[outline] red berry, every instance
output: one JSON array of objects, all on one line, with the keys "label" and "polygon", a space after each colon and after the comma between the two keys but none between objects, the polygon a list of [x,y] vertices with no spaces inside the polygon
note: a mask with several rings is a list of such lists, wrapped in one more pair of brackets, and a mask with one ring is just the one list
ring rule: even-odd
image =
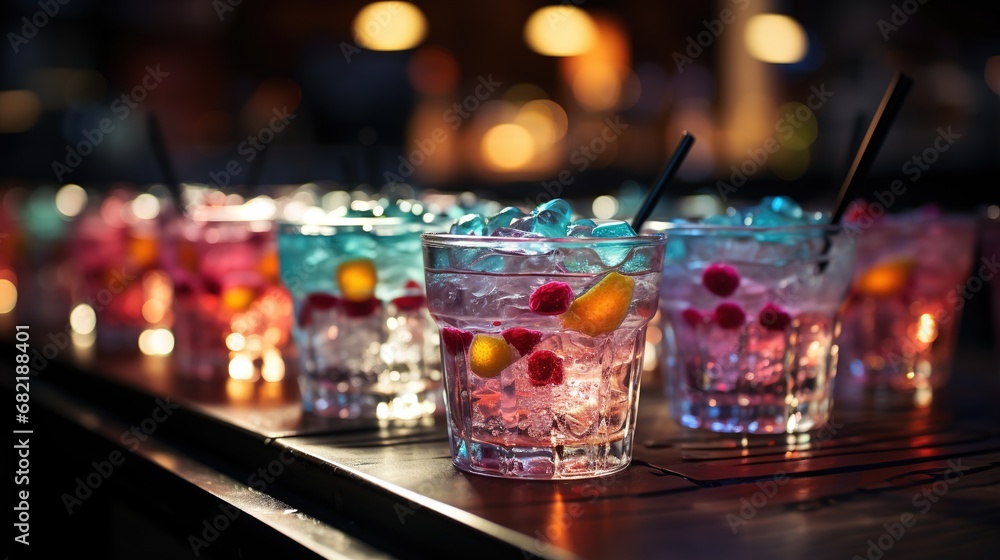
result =
[{"label": "red berry", "polygon": [[721,328],[728,329],[740,328],[745,322],[746,318],[746,314],[742,308],[737,304],[730,302],[722,302],[714,309],[714,320]]},{"label": "red berry", "polygon": [[717,295],[724,297],[731,295],[739,285],[740,281],[740,277],[736,269],[728,265],[722,264],[711,264],[704,270],[702,278],[702,283],[708,290]]},{"label": "red berry", "polygon": [[497,327],[502,325],[502,322],[500,321],[494,321],[493,324],[493,326],[497,326]]},{"label": "red berry", "polygon": [[423,289],[421,285],[417,281],[413,280],[409,280],[404,284],[404,288],[408,290],[413,290],[422,291]]},{"label": "red berry", "polygon": [[563,365],[563,359],[553,352],[549,350],[539,350],[532,353],[528,356],[527,363],[529,379],[533,386],[558,385],[562,383],[564,374]]},{"label": "red berry", "polygon": [[337,297],[329,294],[321,293],[312,293],[307,296],[306,305],[312,309],[325,311],[336,307],[340,301]]},{"label": "red berry", "polygon": [[473,333],[465,331],[452,327],[444,327],[441,331],[442,342],[448,353],[453,355],[464,349],[468,349],[474,336]]},{"label": "red berry", "polygon": [[345,300],[344,299],[343,306],[346,313],[349,317],[364,317],[370,315],[381,308],[381,301],[374,297],[364,301],[356,302]]},{"label": "red berry", "polygon": [[779,306],[773,303],[767,303],[760,311],[758,317],[760,324],[769,330],[782,331],[788,327],[791,323],[791,316]]},{"label": "red berry", "polygon": [[569,307],[573,300],[573,292],[571,287],[565,282],[553,281],[545,284],[536,289],[529,297],[529,306],[530,310],[536,313],[544,315],[556,315],[564,313]]},{"label": "red berry", "polygon": [[333,295],[322,293],[312,293],[307,296],[298,317],[299,326],[305,327],[312,323],[312,315],[313,311],[326,311],[334,308],[340,303],[340,299]]},{"label": "red berry", "polygon": [[414,295],[410,296],[403,296],[393,299],[392,302],[399,311],[413,311],[421,308],[425,303],[425,297],[422,295]]},{"label": "red berry", "polygon": [[523,356],[529,354],[541,340],[542,336],[541,332],[518,327],[513,327],[503,331],[502,336],[507,343],[514,347]]},{"label": "red berry", "polygon": [[687,308],[682,311],[681,315],[684,321],[693,327],[697,327],[705,323],[705,316],[699,310],[692,308]]}]

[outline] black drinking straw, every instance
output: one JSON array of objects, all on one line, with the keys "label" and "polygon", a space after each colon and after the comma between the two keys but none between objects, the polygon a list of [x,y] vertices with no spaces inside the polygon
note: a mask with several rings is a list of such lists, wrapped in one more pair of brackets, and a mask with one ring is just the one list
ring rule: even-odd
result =
[{"label": "black drinking straw", "polygon": [[150,143],[164,180],[174,199],[175,204],[181,213],[185,213],[186,209],[181,197],[181,188],[172,161],[167,152],[165,138],[155,113],[149,113],[147,116],[147,131]]},{"label": "black drinking straw", "polygon": [[857,196],[860,185],[867,176],[878,153],[912,85],[912,79],[898,71],[889,85],[861,143],[841,187],[830,221],[833,224],[839,224],[850,202]]},{"label": "black drinking straw", "polygon": [[[857,196],[861,184],[870,171],[875,158],[883,143],[912,85],[912,79],[901,72],[897,72],[886,91],[861,143],[841,187],[830,221],[831,224],[839,225],[848,206]],[[831,247],[830,236],[825,236],[822,255],[826,255]],[[817,265],[821,273],[826,269],[828,261],[822,259]]]},{"label": "black drinking straw", "polygon": [[667,185],[672,179],[679,169],[691,148],[696,138],[687,131],[683,131],[681,140],[654,186],[649,190],[632,222],[632,229],[637,233],[655,208]]}]

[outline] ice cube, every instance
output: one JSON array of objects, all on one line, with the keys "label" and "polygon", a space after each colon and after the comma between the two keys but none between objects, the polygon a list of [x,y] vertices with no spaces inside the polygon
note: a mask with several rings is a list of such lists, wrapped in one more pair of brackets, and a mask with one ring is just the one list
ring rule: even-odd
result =
[{"label": "ice cube", "polygon": [[592,237],[598,237],[609,238],[616,237],[633,237],[637,234],[627,222],[620,220],[601,220],[595,222],[596,226],[592,230]]},{"label": "ice cube", "polygon": [[597,225],[593,220],[587,219],[579,219],[572,223],[567,230],[567,237],[592,237],[592,231]]},{"label": "ice cube", "polygon": [[468,235],[474,235],[481,236],[486,235],[486,223],[480,215],[476,214],[465,214],[452,225],[449,233],[453,234]]},{"label": "ice cube", "polygon": [[568,225],[571,221],[572,209],[568,202],[560,198],[556,198],[539,205],[535,209],[531,214],[540,215],[543,213],[549,213],[553,215],[555,220]]},{"label": "ice cube", "polygon": [[509,228],[511,223],[514,219],[521,218],[525,215],[518,207],[506,207],[488,218],[486,222],[486,227],[487,235],[494,235],[497,230],[501,228]]}]

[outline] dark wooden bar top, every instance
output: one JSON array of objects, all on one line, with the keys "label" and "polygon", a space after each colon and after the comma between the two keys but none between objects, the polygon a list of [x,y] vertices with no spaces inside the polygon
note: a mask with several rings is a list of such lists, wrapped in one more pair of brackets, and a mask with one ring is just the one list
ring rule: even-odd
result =
[{"label": "dark wooden bar top", "polygon": [[[53,418],[46,441],[87,450],[46,481],[54,488],[33,504],[43,521],[79,523],[90,503],[67,506],[64,496],[116,450],[124,457],[121,480],[107,476],[138,518],[148,516],[174,548],[154,557],[467,558],[843,558],[996,558],[1000,543],[1000,367],[991,349],[961,351],[951,385],[918,407],[912,396],[887,397],[839,390],[832,424],[805,437],[735,437],[680,430],[670,422],[658,377],[649,374],[643,381],[633,464],[621,473],[603,478],[554,482],[504,480],[461,473],[451,465],[443,418],[395,424],[318,418],[301,414],[294,371],[277,383],[224,380],[208,382],[182,379],[167,359],[68,349],[31,380],[33,412]],[[4,344],[3,364],[14,364],[10,341]],[[227,526],[214,539],[205,521]],[[225,512],[240,512],[230,522],[219,521]],[[12,371],[3,384],[12,391]],[[82,444],[89,436],[102,444]]]}]

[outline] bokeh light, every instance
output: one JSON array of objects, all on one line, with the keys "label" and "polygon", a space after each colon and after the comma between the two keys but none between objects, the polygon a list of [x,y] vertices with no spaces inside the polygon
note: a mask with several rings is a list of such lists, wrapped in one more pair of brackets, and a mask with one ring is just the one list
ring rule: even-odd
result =
[{"label": "bokeh light", "polygon": [[424,38],[427,31],[427,21],[420,9],[408,2],[374,2],[364,7],[357,15],[352,26],[354,38],[359,46],[376,51],[397,51],[415,48]]},{"label": "bokeh light", "polygon": [[597,28],[591,17],[583,10],[573,6],[564,5],[560,6],[549,6],[538,9],[529,17],[524,30],[525,42],[537,53],[548,56],[564,57],[581,55],[593,49],[597,44]]},{"label": "bokeh light", "polygon": [[72,309],[69,318],[70,326],[74,332],[85,335],[91,333],[95,330],[97,318],[94,310],[89,304],[79,304]]},{"label": "bokeh light", "polygon": [[523,126],[511,123],[498,124],[487,131],[482,140],[482,154],[487,163],[492,167],[499,170],[511,170],[521,168],[530,162],[535,153],[534,140],[531,133]]},{"label": "bokeh light", "polygon": [[85,189],[75,184],[66,184],[57,191],[55,199],[56,209],[64,216],[70,218],[78,216],[86,206],[88,200],[88,196]]},{"label": "bokeh light", "polygon": [[780,64],[791,64],[801,61],[806,55],[808,48],[808,41],[806,33],[800,24],[794,19],[787,16],[775,14],[759,14],[750,18],[746,23],[745,45],[749,53],[755,58],[764,62]]},{"label": "bokeh light", "polygon": [[150,356],[167,356],[174,350],[174,338],[172,333],[169,329],[163,328],[157,328],[155,329],[148,329],[141,332],[138,339],[139,350],[145,355]]},{"label": "bokeh light", "polygon": [[0,280],[0,314],[7,314],[15,308],[17,301],[17,289],[14,283],[5,278]]}]

